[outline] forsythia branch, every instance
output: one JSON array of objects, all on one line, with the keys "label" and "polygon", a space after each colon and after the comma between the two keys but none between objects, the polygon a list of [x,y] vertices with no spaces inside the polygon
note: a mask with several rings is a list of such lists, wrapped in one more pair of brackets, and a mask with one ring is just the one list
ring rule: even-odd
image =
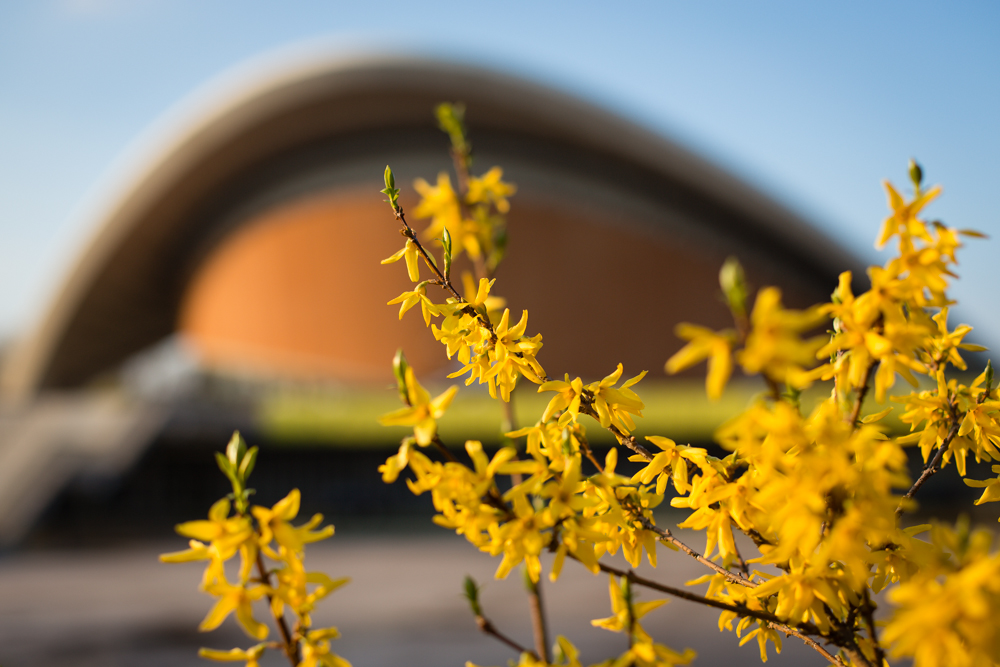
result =
[{"label": "forsythia branch", "polygon": [[[293,638],[283,613],[275,612],[273,604],[273,595],[269,593],[265,596],[282,639],[281,646],[282,651],[286,656],[292,667],[297,667],[300,659],[298,640]],[[259,550],[256,555],[256,565],[261,582],[269,589],[271,589],[271,573],[267,570]]]},{"label": "forsythia branch", "polygon": [[[1000,662],[1000,651],[982,638],[995,635],[998,606],[967,594],[1000,577],[1000,554],[990,554],[987,534],[937,525],[900,528],[898,517],[924,482],[950,460],[964,478],[967,457],[1000,461],[1000,401],[992,399],[992,365],[969,386],[947,376],[948,366],[967,369],[959,351],[984,349],[962,341],[972,327],[948,327],[948,289],[960,236],[976,234],[924,221],[918,214],[941,190],[922,188],[920,167],[912,166],[913,199],[886,184],[891,215],[884,221],[877,245],[897,241],[899,252],[882,267],[869,267],[870,289],[855,296],[851,272],[843,272],[829,301],[801,311],[784,307],[778,287],[761,287],[750,309],[751,290],[738,260],[728,258],[718,278],[737,328],[718,331],[683,322],[675,332],[688,343],[664,364],[671,374],[707,361],[706,392],[711,400],[720,398],[736,366],[764,380],[769,390],[715,433],[726,454],[722,458],[659,435],[633,436],[645,405],[632,388],[647,372],[619,384],[623,365],[600,381],[548,380],[538,363],[542,335],[527,336],[527,310],[516,326],[488,276],[507,246],[503,218],[515,186],[503,182],[499,166],[476,178],[462,160],[456,162],[461,197],[442,173],[435,188],[418,179],[418,215],[432,218],[425,237],[441,236],[445,270],[441,271],[404,218],[390,170],[386,169],[386,190],[407,242],[387,263],[406,258],[409,277],[417,286],[393,300],[403,314],[418,305],[430,331],[464,367],[450,376],[489,384],[490,394],[507,402],[521,377],[554,394],[536,424],[515,430],[509,402],[505,443],[490,460],[477,440],[465,443],[472,465],[456,462],[435,436],[436,427],[457,387],[432,400],[409,373],[399,385],[409,407],[382,417],[383,424],[413,425],[414,432],[380,470],[388,483],[408,466],[414,493],[431,492],[439,524],[456,530],[481,550],[503,558],[495,576],[502,578],[522,563],[529,579],[537,651],[521,655],[522,667],[548,661],[538,593],[542,550],[555,553],[549,577],[555,582],[567,556],[593,571],[609,573],[613,616],[592,623],[628,635],[629,651],[605,664],[686,665],[694,655],[654,643],[639,619],[664,601],[635,602],[631,583],[721,610],[720,625],[736,631],[743,643],[755,638],[765,661],[768,642],[781,651],[781,634],[797,637],[839,667],[882,667],[886,657],[912,657],[927,667],[943,667],[946,655],[973,664]],[[709,584],[705,596],[668,586],[599,562],[604,554],[621,552],[634,569],[645,555],[655,569],[658,543],[681,551],[712,571],[689,584]],[[691,512],[678,527],[705,531],[706,547],[699,553],[653,522],[653,509],[666,500]],[[449,281],[453,246],[477,260],[478,291],[468,275],[464,301]],[[906,406],[899,417],[911,434],[896,437],[881,421],[893,408],[862,416],[871,389],[878,404],[889,398]],[[458,156],[469,155],[459,108],[443,104],[437,112]],[[591,417],[616,437],[602,465],[591,452],[581,414]],[[895,612],[880,638],[875,628],[873,594],[887,588]],[[776,569],[750,572],[733,538],[737,529],[752,538],[760,553],[752,562]],[[906,470],[907,444],[918,444],[927,466],[911,486]],[[964,480],[985,490],[976,504],[1000,500],[1000,476],[995,480]],[[817,382],[833,382],[833,395],[810,406],[806,389]],[[616,471],[621,446],[643,467],[630,476]],[[578,665],[576,648],[561,636],[559,664]],[[430,301],[424,288],[433,282],[452,295],[443,305]],[[904,396],[887,396],[899,376],[918,389]],[[432,461],[416,447],[438,446],[447,462]],[[420,282],[419,256],[437,278]],[[934,387],[921,390],[915,374],[932,379]],[[583,458],[597,469],[596,475],[582,475]],[[511,485],[501,496],[497,480],[505,475]],[[816,640],[839,647],[835,657]],[[826,324],[830,335],[813,335]],[[916,536],[930,529],[930,542]]]},{"label": "forsythia branch", "polygon": [[942,459],[947,452],[951,443],[957,435],[960,425],[959,421],[955,420],[944,439],[940,444],[938,450],[933,458],[924,468],[921,474],[918,478],[904,495],[899,505],[895,511],[897,517],[901,516],[905,511],[904,502],[910,500],[930,477],[939,472]]}]

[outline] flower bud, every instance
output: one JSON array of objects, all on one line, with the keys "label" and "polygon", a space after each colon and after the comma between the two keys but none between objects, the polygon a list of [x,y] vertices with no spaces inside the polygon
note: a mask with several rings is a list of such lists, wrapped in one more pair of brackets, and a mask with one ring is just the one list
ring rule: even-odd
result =
[{"label": "flower bud", "polygon": [[403,403],[409,405],[408,390],[406,384],[406,372],[408,368],[408,363],[401,347],[396,353],[393,359],[393,372],[397,382],[397,386],[399,394]]},{"label": "flower bud", "polygon": [[226,457],[231,464],[234,470],[239,468],[243,458],[247,451],[247,447],[245,441],[237,429],[233,434],[227,446],[226,453]]},{"label": "flower bud", "polygon": [[728,257],[719,272],[720,285],[729,307],[735,316],[743,318],[746,314],[747,285],[743,268],[735,257]]},{"label": "flower bud", "polygon": [[912,158],[909,163],[909,176],[914,186],[915,190],[919,193],[923,177],[922,169],[918,163]]},{"label": "flower bud", "polygon": [[478,595],[479,589],[475,581],[472,577],[467,575],[464,580],[464,595],[469,602],[472,613],[477,617],[482,616],[482,611],[478,599]]},{"label": "flower bud", "polygon": [[452,262],[452,237],[446,225],[443,230],[442,245],[443,245],[444,275],[446,280],[450,278],[450,274]]},{"label": "flower bud", "polygon": [[379,191],[389,197],[388,201],[394,210],[395,211],[398,207],[397,201],[399,192],[399,190],[395,188],[394,176],[389,166],[387,164],[384,175],[385,188]]}]

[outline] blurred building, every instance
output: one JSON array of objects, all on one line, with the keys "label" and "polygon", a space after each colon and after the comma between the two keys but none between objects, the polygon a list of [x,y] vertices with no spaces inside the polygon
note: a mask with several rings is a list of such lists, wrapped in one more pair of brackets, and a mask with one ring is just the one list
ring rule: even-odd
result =
[{"label": "blurred building", "polygon": [[[384,305],[409,285],[402,268],[378,263],[402,246],[397,227],[379,191],[385,163],[393,165],[407,209],[415,203],[410,181],[450,169],[446,137],[436,128],[432,110],[440,100],[464,101],[475,155],[474,172],[499,164],[518,187],[508,222],[511,243],[496,286],[512,308],[530,310],[529,332],[545,335],[541,361],[550,376],[602,377],[623,361],[627,377],[645,369],[662,378],[663,361],[680,346],[672,331],[679,320],[724,328],[728,316],[717,295],[717,269],[728,255],[739,255],[754,285],[781,285],[788,304],[800,306],[826,299],[839,271],[856,262],[811,225],[743,182],[660,136],[586,102],[501,73],[444,62],[394,59],[351,61],[317,57],[266,70],[211,100],[139,169],[106,206],[58,292],[4,361],[0,454],[0,543],[16,543],[45,515],[62,527],[115,521],[112,505],[137,521],[169,505],[168,518],[199,516],[205,509],[199,484],[216,491],[208,447],[220,448],[235,427],[272,449],[294,485],[338,473],[341,485],[354,483],[359,444],[380,455],[398,434],[377,430],[373,416],[395,401],[389,361],[400,344],[423,379],[443,380],[448,361],[416,314],[397,321],[396,308]],[[90,498],[90,514],[74,514],[81,498]]]}]

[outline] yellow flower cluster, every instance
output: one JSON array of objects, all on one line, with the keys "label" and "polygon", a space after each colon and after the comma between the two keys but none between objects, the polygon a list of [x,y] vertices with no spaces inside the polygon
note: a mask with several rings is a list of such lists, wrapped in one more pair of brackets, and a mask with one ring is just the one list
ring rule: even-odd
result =
[{"label": "yellow flower cluster", "polygon": [[[593,623],[629,635],[629,650],[602,665],[684,665],[692,657],[654,643],[637,620],[663,601],[633,603],[628,582],[720,608],[719,627],[737,631],[742,644],[755,639],[766,662],[768,642],[780,652],[782,635],[798,637],[837,666],[881,667],[887,654],[914,659],[920,667],[996,664],[1000,659],[997,569],[1000,560],[983,535],[934,527],[930,543],[918,538],[926,526],[905,527],[899,522],[925,479],[953,461],[964,477],[967,457],[1000,461],[1000,404],[994,392],[991,365],[969,386],[948,375],[949,368],[966,369],[960,351],[984,349],[964,342],[971,327],[948,328],[948,285],[963,232],[917,217],[940,189],[922,190],[919,166],[911,167],[915,196],[909,201],[887,183],[890,209],[877,245],[897,239],[897,253],[883,266],[869,269],[870,289],[855,296],[851,273],[843,273],[830,302],[804,310],[785,309],[777,287],[759,289],[752,308],[747,308],[748,289],[738,264],[729,260],[719,277],[734,319],[734,327],[720,332],[682,323],[676,333],[688,343],[665,364],[671,374],[708,359],[707,394],[718,399],[735,368],[762,377],[767,390],[744,411],[718,429],[717,440],[730,454],[721,458],[661,436],[634,437],[635,420],[646,406],[632,388],[646,372],[618,386],[623,367],[599,381],[547,380],[536,359],[541,337],[525,337],[526,312],[516,328],[485,305],[494,282],[482,278],[475,295],[438,304],[425,295],[429,283],[449,290],[450,238],[464,233],[461,198],[444,178],[433,192],[421,185],[434,234],[442,234],[445,272],[438,270],[390,197],[408,244],[397,257],[421,257],[436,277],[394,300],[406,309],[422,304],[425,318],[444,317],[431,331],[464,366],[457,374],[485,382],[506,401],[520,375],[554,394],[537,423],[505,434],[511,441],[489,458],[478,441],[465,443],[466,464],[432,436],[454,389],[432,402],[408,369],[396,370],[406,407],[382,422],[413,425],[414,432],[380,470],[388,483],[409,468],[411,491],[431,494],[438,524],[455,530],[483,551],[501,557],[497,578],[523,562],[530,582],[540,581],[542,552],[555,553],[550,579],[556,580],[567,557],[592,571],[612,573],[612,616]],[[704,596],[621,572],[601,559],[619,550],[636,567],[644,550],[655,568],[657,541],[696,559],[712,571],[688,585],[708,584]],[[916,387],[918,374],[928,378],[923,388],[892,400],[905,406],[900,417],[912,433],[893,438],[882,422],[893,408],[862,415],[870,386],[877,402],[884,403],[898,373]],[[657,524],[653,511],[674,487],[670,505],[691,511],[679,527],[705,531],[705,552],[700,555]],[[612,433],[641,469],[630,475],[617,474],[617,448],[599,462],[589,447],[582,414]],[[556,662],[550,661],[536,631],[536,651],[522,650],[520,665],[579,665],[576,651],[565,637],[558,640]],[[873,596],[886,587],[896,610],[879,637]],[[911,486],[904,446],[919,444],[927,467]],[[800,391],[819,381],[833,381],[829,397],[806,409]],[[986,488],[979,503],[1000,500],[999,478],[966,483]],[[749,559],[741,555],[736,533],[747,535],[757,550]],[[444,461],[414,448],[434,441]],[[474,611],[484,631],[495,632],[474,602]]]},{"label": "yellow flower cluster", "polygon": [[422,235],[428,240],[441,239],[446,228],[456,243],[456,258],[463,249],[473,260],[494,258],[502,249],[504,226],[503,214],[509,211],[509,199],[516,191],[516,186],[502,180],[502,168],[494,167],[480,177],[469,177],[468,190],[462,198],[456,192],[447,173],[440,173],[435,186],[422,179],[415,180],[414,187],[421,196],[421,200],[414,210],[414,215],[420,218],[430,218],[430,224]]},{"label": "yellow flower cluster", "polygon": [[[657,600],[646,602],[636,602],[629,580],[625,578],[617,579],[610,575],[609,583],[612,611],[612,616],[592,621],[592,625],[615,632],[629,634],[630,644],[628,650],[619,656],[594,664],[589,667],[670,667],[690,664],[695,657],[695,652],[690,649],[680,652],[658,643],[642,628],[639,619],[669,601]],[[522,652],[517,667],[582,667],[578,649],[565,636],[558,636],[556,643],[557,660],[550,662],[542,662],[531,652]],[[473,663],[467,662],[465,667],[477,667]]]},{"label": "yellow flower cluster", "polygon": [[[456,195],[445,176],[434,189],[417,182],[424,198],[416,213],[433,216],[427,235],[441,237],[441,261],[433,259],[404,218],[388,168],[385,191],[407,239],[406,246],[383,263],[407,259],[410,280],[418,282],[421,262],[434,276],[389,302],[401,305],[400,317],[419,304],[434,337],[445,345],[448,358],[456,358],[463,366],[450,376],[487,384],[492,397],[507,401],[521,376],[554,396],[536,424],[508,432],[506,438],[525,438],[525,451],[506,445],[489,457],[479,441],[466,441],[463,463],[437,438],[437,424],[454,396],[454,387],[432,400],[400,353],[393,364],[403,408],[381,418],[382,424],[413,426],[413,435],[404,438],[398,452],[379,468],[385,482],[393,482],[407,469],[412,476],[405,482],[415,494],[429,493],[437,513],[434,522],[456,531],[481,550],[501,559],[495,575],[501,579],[522,563],[531,585],[537,586],[542,573],[541,554],[555,553],[549,579],[556,581],[567,558],[577,561],[597,574],[601,557],[620,552],[636,567],[645,551],[651,564],[656,564],[656,542],[652,511],[664,499],[651,484],[639,484],[629,476],[617,474],[618,452],[613,448],[600,464],[589,448],[581,415],[589,416],[624,442],[629,440],[645,405],[632,388],[646,373],[621,383],[622,365],[602,380],[586,383],[581,379],[549,380],[537,358],[542,335],[528,336],[526,310],[515,325],[503,301],[490,294],[495,282],[488,273],[475,284],[467,277],[464,298],[451,286],[452,240],[475,258],[490,227],[473,225],[479,218],[460,220],[461,208],[483,200],[505,212],[511,188],[502,188],[498,169],[479,180],[470,178],[467,192]],[[669,665],[689,662],[694,652],[677,653],[651,640],[640,630],[629,630],[632,646],[614,665]],[[522,653],[521,664],[548,665],[545,649]],[[427,294],[428,285],[441,286],[447,298],[439,303]],[[565,657],[576,653],[567,639],[558,642]],[[595,472],[587,476],[582,470],[585,457],[593,463]],[[433,444],[443,460],[437,460],[423,449]],[[579,664],[574,656],[561,664]]]},{"label": "yellow flower cluster", "polygon": [[885,630],[884,639],[892,644],[892,656],[913,656],[915,667],[935,667],[942,664],[968,667],[997,664],[1000,660],[1000,635],[997,631],[997,619],[1000,615],[1000,555],[989,552],[994,538],[990,532],[983,530],[970,531],[967,522],[961,522],[956,530],[940,524],[930,527],[930,543],[921,543],[922,548],[913,551],[913,559],[919,568],[913,576],[889,593],[889,599],[897,608],[891,623]]},{"label": "yellow flower cluster", "polygon": [[[527,310],[516,324],[511,324],[509,309],[504,308],[502,313],[491,309],[499,301],[489,295],[494,281],[481,278],[474,295],[468,292],[468,298],[463,298],[456,292],[443,303],[435,303],[426,296],[426,285],[433,282],[450,288],[450,276],[442,273],[436,280],[420,282],[413,291],[407,292],[388,302],[389,306],[401,302],[400,319],[410,309],[420,304],[426,326],[430,327],[435,338],[446,346],[448,359],[456,357],[464,366],[449,376],[454,378],[468,374],[466,386],[478,380],[479,384],[487,384],[491,395],[496,399],[498,390],[503,400],[508,401],[518,379],[522,376],[537,384],[543,383],[546,376],[536,356],[542,346],[541,335],[527,336]],[[419,281],[419,275],[417,268],[416,252],[409,249],[419,247],[412,239],[408,239],[405,247],[382,263],[391,263],[406,257],[410,280]],[[435,317],[441,317],[440,327],[430,322]],[[446,255],[446,267],[451,265],[450,255]],[[430,268],[437,270],[436,264],[428,261]],[[446,253],[450,251],[450,242],[446,248]]]},{"label": "yellow flower cluster", "polygon": [[[615,474],[616,450],[610,452],[601,472],[590,477],[582,477],[580,453],[582,428],[552,430],[539,425],[507,435],[529,434],[529,458],[519,460],[514,447],[503,447],[489,459],[479,441],[469,441],[464,445],[472,466],[453,460],[438,462],[412,447],[415,440],[405,439],[398,453],[379,468],[385,482],[394,482],[402,470],[409,468],[414,477],[406,482],[415,495],[430,492],[437,515],[434,523],[455,530],[484,552],[503,557],[495,576],[505,578],[515,566],[524,563],[531,580],[538,582],[541,572],[540,554],[546,550],[557,553],[549,578],[557,580],[567,554],[597,573],[597,560],[604,554],[622,550],[626,558],[636,567],[645,547],[651,564],[656,562],[655,535],[634,519],[639,515],[651,521],[651,510],[663,499],[631,485],[628,478]],[[516,478],[509,489],[501,494],[496,478],[502,475]]]},{"label": "yellow flower cluster", "polygon": [[[248,649],[233,649],[227,652],[201,648],[201,657],[219,661],[245,661],[247,667],[257,667],[261,656],[267,648],[280,649],[296,667],[350,667],[350,663],[330,651],[329,640],[340,636],[336,628],[313,629],[311,615],[316,603],[347,582],[347,578],[333,579],[323,573],[306,571],[303,562],[305,545],[330,537],[335,532],[332,525],[316,530],[324,518],[318,513],[300,527],[290,524],[299,513],[300,493],[296,488],[272,507],[249,506],[246,482],[256,463],[257,447],[248,449],[238,431],[233,437],[225,455],[217,454],[218,465],[234,486],[231,498],[221,499],[210,508],[207,520],[188,521],[175,527],[179,534],[191,538],[188,550],[161,555],[161,561],[172,563],[208,560],[200,588],[219,599],[198,628],[203,631],[214,630],[232,613],[249,636],[262,642]],[[281,642],[263,642],[270,635],[268,626],[254,617],[253,603],[266,597],[281,636]],[[228,582],[224,564],[237,555],[241,556],[237,583]],[[294,614],[294,624],[289,628],[286,608]],[[264,556],[275,563],[268,568]]]},{"label": "yellow flower cluster", "polygon": [[802,341],[801,334],[816,328],[825,318],[820,307],[802,311],[786,309],[782,306],[780,289],[769,287],[760,291],[750,316],[749,329],[741,337],[733,330],[718,332],[687,323],[679,324],[676,335],[690,342],[667,361],[665,368],[670,375],[686,369],[705,359],[709,359],[709,371],[706,388],[710,398],[716,399],[720,397],[733,369],[733,347],[742,338],[743,348],[734,353],[736,360],[747,374],[763,374],[770,382],[783,383],[798,389],[806,388],[817,378],[817,372],[806,372],[806,367],[814,365],[816,352],[823,344],[824,338],[818,335]]},{"label": "yellow flower cluster", "polygon": [[[898,254],[884,266],[870,268],[871,289],[855,297],[849,272],[842,274],[831,302],[807,312],[833,318],[830,341],[813,351],[826,362],[811,370],[807,353],[815,341],[780,340],[779,330],[798,335],[820,323],[806,315],[768,319],[799,324],[762,328],[756,315],[768,290],[761,290],[747,331],[714,332],[688,325],[678,332],[692,342],[667,363],[671,373],[709,358],[709,395],[721,394],[735,346],[744,341],[745,348],[734,356],[746,372],[759,371],[772,382],[772,394],[719,429],[717,437],[733,456],[699,465],[694,477],[684,471],[674,485],[683,495],[671,503],[695,511],[681,526],[707,530],[706,556],[717,546],[726,568],[738,557],[731,528],[735,527],[753,538],[761,555],[749,561],[778,567],[779,575],[755,572],[749,585],[715,574],[699,580],[710,582],[709,597],[735,604],[755,603],[792,627],[808,627],[824,637],[848,628],[858,636],[840,644],[850,660],[875,664],[883,653],[873,624],[862,633],[862,619],[875,606],[869,595],[900,581],[889,597],[898,607],[882,638],[894,655],[912,657],[921,665],[993,664],[1000,658],[995,642],[976,639],[964,615],[972,606],[986,625],[974,626],[987,637],[999,634],[996,620],[986,620],[983,599],[999,600],[984,577],[995,571],[997,556],[988,554],[988,544],[968,552],[970,570],[930,566],[946,561],[942,526],[930,544],[915,538],[925,527],[901,528],[897,520],[924,479],[952,461],[964,477],[969,453],[978,461],[1000,460],[1000,405],[992,391],[992,366],[968,386],[946,376],[948,366],[966,370],[959,351],[985,349],[962,342],[972,327],[947,328],[948,284],[960,233],[975,235],[919,220],[918,214],[941,190],[920,191],[919,169],[915,170],[916,197],[909,202],[887,183],[892,214],[884,223],[878,246],[898,237]],[[933,388],[891,398],[905,407],[900,419],[911,426],[911,434],[891,439],[876,425],[892,408],[858,420],[872,374],[876,401],[883,402],[898,373],[917,386],[915,374],[927,375]],[[805,416],[796,401],[778,395],[773,384],[782,381],[791,389],[801,388],[818,379],[834,379],[833,394]],[[746,363],[757,336],[771,340],[795,364]],[[903,499],[895,492],[909,486],[904,445],[919,444],[927,468]],[[965,481],[971,486],[986,486],[981,503],[1000,498],[998,481]],[[691,465],[691,453],[670,448],[670,458]],[[731,623],[736,615],[725,611],[720,622]],[[764,303],[776,303],[773,293]]]}]

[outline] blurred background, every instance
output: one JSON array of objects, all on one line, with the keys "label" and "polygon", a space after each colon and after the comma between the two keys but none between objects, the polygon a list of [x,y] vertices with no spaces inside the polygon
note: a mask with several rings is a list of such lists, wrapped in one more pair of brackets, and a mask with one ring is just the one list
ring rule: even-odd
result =
[{"label": "blurred background", "polygon": [[[714,427],[743,407],[760,387],[738,381],[719,403],[704,402],[701,371],[668,380],[661,367],[680,344],[671,331],[679,320],[726,326],[715,276],[727,255],[740,256],[752,285],[781,285],[787,304],[802,307],[827,298],[840,270],[851,268],[861,289],[864,266],[882,261],[871,244],[886,210],[882,178],[907,188],[906,164],[913,156],[946,192],[927,213],[955,227],[1000,232],[989,196],[998,179],[1000,50],[995,39],[1000,11],[990,3],[850,3],[827,7],[792,3],[402,3],[167,2],[159,0],[53,0],[0,6],[0,595],[0,665],[196,665],[199,644],[228,648],[242,641],[234,622],[214,637],[194,632],[211,600],[196,592],[197,568],[158,566],[155,553],[183,547],[171,526],[201,516],[227,489],[211,458],[236,428],[263,450],[254,477],[258,503],[270,505],[295,486],[303,490],[303,514],[321,510],[338,528],[337,537],[316,550],[317,566],[356,582],[329,599],[323,618],[346,633],[336,649],[355,664],[503,664],[510,655],[477,632],[458,595],[462,572],[490,579],[491,560],[430,524],[430,500],[382,483],[375,470],[406,430],[380,428],[374,420],[398,405],[389,364],[400,344],[433,392],[453,369],[414,313],[399,322],[389,301],[408,285],[401,265],[379,266],[402,242],[379,191],[384,164],[392,164],[407,209],[416,202],[411,183],[448,169],[447,138],[434,127],[433,106],[444,99],[465,102],[477,173],[497,164],[518,187],[509,218],[510,245],[495,291],[531,313],[529,331],[545,335],[540,359],[550,376],[602,377],[624,362],[626,378],[649,369],[642,394],[649,408],[639,430],[708,446]],[[608,615],[605,583],[578,572],[549,589],[557,630],[579,640],[585,661],[621,651],[619,637],[589,627],[588,620]],[[1000,323],[993,296],[993,241],[974,241],[962,252],[953,321],[974,324],[976,342],[995,346]],[[698,649],[702,665],[757,659],[732,636],[715,637],[714,619],[675,601],[654,624],[667,645]],[[500,410],[483,391],[462,389],[441,430],[446,441],[499,441]],[[520,583],[490,583],[486,609],[528,640]],[[925,487],[927,503],[950,513],[979,494],[937,477]],[[535,421],[545,400],[524,392],[515,398],[519,423]],[[790,642],[780,660],[790,664],[820,659]],[[676,584],[699,574],[681,561],[665,575]]]}]

